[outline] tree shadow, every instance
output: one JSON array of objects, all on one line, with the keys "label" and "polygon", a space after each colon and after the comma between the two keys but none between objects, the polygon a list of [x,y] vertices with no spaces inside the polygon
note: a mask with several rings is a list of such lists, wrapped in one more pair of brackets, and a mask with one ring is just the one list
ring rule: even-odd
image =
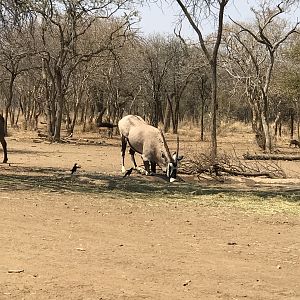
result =
[{"label": "tree shadow", "polygon": [[173,183],[169,183],[164,175],[160,174],[153,176],[146,176],[136,175],[124,178],[120,175],[110,175],[99,173],[91,173],[79,172],[71,175],[70,170],[54,168],[45,168],[16,166],[9,168],[5,168],[5,174],[0,168],[0,186],[1,190],[11,190],[44,191],[60,193],[87,193],[113,195],[119,195],[125,197],[135,197],[148,199],[157,198],[182,198],[187,199],[196,195],[207,196],[221,194],[229,196],[258,197],[263,201],[280,195],[284,201],[300,202],[300,188],[297,186],[278,186],[275,188],[272,184],[266,185],[260,189],[256,188],[227,186],[226,184],[220,184],[208,185],[205,183],[193,183],[180,181]]},{"label": "tree shadow", "polygon": [[9,149],[9,153],[7,154],[28,154],[41,155],[41,154],[43,155],[47,153],[49,154],[53,153],[50,151],[46,152],[44,151],[40,151],[34,147],[31,147],[34,149],[28,149],[28,147],[25,151],[25,149],[17,149],[11,148]]}]

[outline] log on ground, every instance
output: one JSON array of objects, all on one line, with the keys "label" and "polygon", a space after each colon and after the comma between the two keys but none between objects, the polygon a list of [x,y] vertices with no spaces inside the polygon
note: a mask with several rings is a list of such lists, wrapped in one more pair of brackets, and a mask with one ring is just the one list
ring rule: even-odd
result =
[{"label": "log on ground", "polygon": [[251,154],[247,153],[243,155],[243,156],[245,160],[284,160],[289,161],[300,160],[300,155],[295,155],[277,154]]}]

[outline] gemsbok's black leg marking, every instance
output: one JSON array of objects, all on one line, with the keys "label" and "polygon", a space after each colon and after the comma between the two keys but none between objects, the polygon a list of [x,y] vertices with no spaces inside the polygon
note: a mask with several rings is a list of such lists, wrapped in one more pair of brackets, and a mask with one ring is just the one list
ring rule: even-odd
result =
[{"label": "gemsbok's black leg marking", "polygon": [[152,162],[151,163],[151,171],[152,173],[156,173],[156,163]]},{"label": "gemsbok's black leg marking", "polygon": [[122,173],[125,173],[126,172],[125,165],[125,153],[127,144],[127,140],[122,134],[121,139],[121,143],[122,143],[121,147],[122,163]]}]

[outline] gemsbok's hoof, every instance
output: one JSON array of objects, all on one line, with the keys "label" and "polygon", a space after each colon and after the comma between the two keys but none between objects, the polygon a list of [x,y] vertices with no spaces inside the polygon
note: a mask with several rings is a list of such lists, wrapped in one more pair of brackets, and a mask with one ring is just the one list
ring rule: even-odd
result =
[{"label": "gemsbok's hoof", "polygon": [[143,174],[145,174],[146,170],[140,167],[136,167],[136,171],[137,169],[138,173]]}]

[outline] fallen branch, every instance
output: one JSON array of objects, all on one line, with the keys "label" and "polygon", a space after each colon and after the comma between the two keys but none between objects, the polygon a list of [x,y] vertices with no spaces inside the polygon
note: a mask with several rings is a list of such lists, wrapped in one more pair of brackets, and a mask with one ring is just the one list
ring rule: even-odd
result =
[{"label": "fallen branch", "polygon": [[247,163],[244,159],[237,156],[235,152],[230,155],[225,153],[219,156],[215,164],[211,165],[211,160],[209,155],[205,153],[198,153],[189,158],[186,158],[182,163],[180,168],[180,172],[184,174],[188,174],[195,175],[199,178],[204,174],[214,178],[220,178],[225,175],[241,176],[248,177],[257,177],[280,178],[285,178],[286,175],[279,165],[273,161],[264,162],[256,161],[251,161],[251,163]]},{"label": "fallen branch", "polygon": [[220,166],[218,166],[219,171],[224,172],[230,175],[238,176],[251,177],[262,177],[275,178],[279,176],[275,176],[272,172],[263,171],[257,172],[247,172],[232,170],[232,169]]},{"label": "fallen branch", "polygon": [[299,155],[295,155],[277,154],[251,154],[247,153],[243,155],[243,156],[245,160],[282,160],[291,161],[300,160],[300,156]]}]

